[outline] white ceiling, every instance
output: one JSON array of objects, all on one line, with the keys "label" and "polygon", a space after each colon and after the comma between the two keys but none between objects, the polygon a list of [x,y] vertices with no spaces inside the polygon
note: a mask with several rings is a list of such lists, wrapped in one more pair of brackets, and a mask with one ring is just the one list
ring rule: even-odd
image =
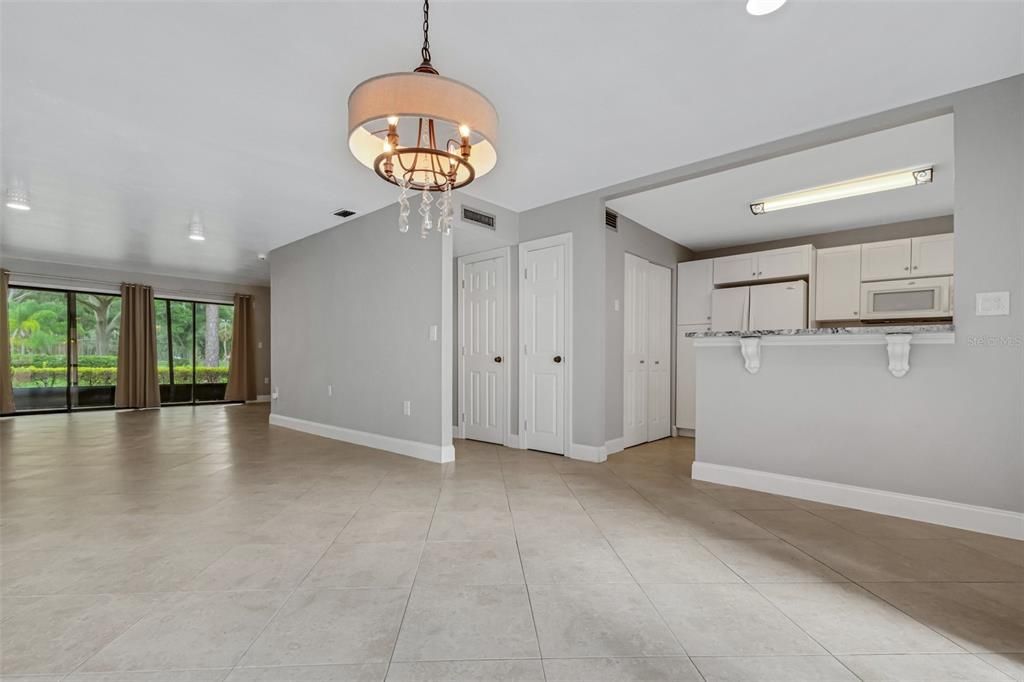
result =
[{"label": "white ceiling", "polygon": [[[344,206],[366,214],[395,199],[393,190],[352,159],[345,145],[346,98],[353,85],[377,73],[411,69],[419,62],[419,2],[221,3],[178,2],[2,2],[3,177],[18,176],[30,184],[34,209],[26,215],[4,210],[3,248],[13,255],[232,280],[266,280],[267,270],[254,255],[336,224],[330,212]],[[791,1],[776,14],[751,18],[740,0],[702,2],[437,2],[432,6],[434,63],[442,73],[474,85],[494,101],[501,117],[498,167],[471,187],[473,195],[518,211],[633,178],[1023,72],[1021,1]],[[189,215],[198,208],[208,227],[209,239],[200,245],[184,239]]]},{"label": "white ceiling", "polygon": [[[608,207],[681,244],[697,251],[951,214],[954,207],[954,118],[951,114],[823,146],[609,201]],[[750,213],[749,204],[767,197],[884,172],[934,166],[934,183],[757,215]]]}]

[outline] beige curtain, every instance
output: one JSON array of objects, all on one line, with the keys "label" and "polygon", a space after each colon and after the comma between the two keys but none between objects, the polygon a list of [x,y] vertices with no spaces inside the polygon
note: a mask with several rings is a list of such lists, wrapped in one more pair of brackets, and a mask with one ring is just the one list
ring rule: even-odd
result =
[{"label": "beige curtain", "polygon": [[10,349],[10,336],[8,310],[8,288],[10,273],[6,270],[0,270],[0,413],[6,414],[14,412],[15,408],[13,392]]},{"label": "beige curtain", "polygon": [[257,399],[257,390],[255,362],[254,301],[251,295],[234,294],[234,315],[231,354],[229,364],[228,382],[224,400],[233,401],[252,401]]},{"label": "beige curtain", "polygon": [[117,381],[115,395],[115,406],[119,408],[145,408],[160,407],[160,402],[154,300],[152,287],[144,285],[123,283],[121,287],[121,310]]}]

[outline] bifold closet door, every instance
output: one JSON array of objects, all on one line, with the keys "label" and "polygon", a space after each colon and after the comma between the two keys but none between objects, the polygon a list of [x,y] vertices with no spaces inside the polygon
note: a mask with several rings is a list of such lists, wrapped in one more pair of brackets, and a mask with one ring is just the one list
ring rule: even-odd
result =
[{"label": "bifold closet door", "polygon": [[671,317],[671,290],[672,284],[671,269],[647,262],[647,345],[648,351],[647,364],[647,442],[671,436],[671,344],[672,340]]},{"label": "bifold closet door", "polygon": [[629,253],[625,254],[623,309],[624,331],[624,368],[623,387],[624,391],[623,434],[625,448],[648,441],[647,417],[648,377],[647,365],[649,331],[647,318],[648,296],[648,262]]},{"label": "bifold closet door", "polygon": [[624,448],[671,435],[671,270],[630,254],[625,254],[623,310],[624,328],[623,428]]}]

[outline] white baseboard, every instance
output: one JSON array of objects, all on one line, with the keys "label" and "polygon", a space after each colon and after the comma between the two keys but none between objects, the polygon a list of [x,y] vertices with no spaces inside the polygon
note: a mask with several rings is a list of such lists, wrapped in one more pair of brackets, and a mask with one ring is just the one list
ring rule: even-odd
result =
[{"label": "white baseboard", "polygon": [[253,404],[253,402],[257,403],[261,403],[270,402],[271,398],[271,394],[267,394],[263,395],[258,395],[254,401],[247,401]]},{"label": "white baseboard", "polygon": [[695,438],[695,431],[696,430],[682,427],[675,427],[675,433],[676,437],[684,437]]},{"label": "white baseboard", "polygon": [[606,461],[607,457],[604,446],[594,446],[575,443],[572,443],[568,455],[570,458],[589,462],[598,463]]},{"label": "white baseboard", "polygon": [[694,461],[692,479],[733,486],[792,497],[983,533],[1024,540],[1024,514],[1010,511],[900,493],[710,463]]},{"label": "white baseboard", "polygon": [[504,446],[508,448],[517,449],[521,449],[520,444],[520,439],[518,434],[506,434],[505,437]]},{"label": "white baseboard", "polygon": [[275,414],[271,414],[269,418],[270,424],[319,436],[383,450],[432,462],[443,463],[454,461],[454,446],[450,444],[442,446],[361,431]]},{"label": "white baseboard", "polygon": [[624,450],[624,438],[620,437],[615,439],[610,440],[605,443],[605,456],[615,454]]}]

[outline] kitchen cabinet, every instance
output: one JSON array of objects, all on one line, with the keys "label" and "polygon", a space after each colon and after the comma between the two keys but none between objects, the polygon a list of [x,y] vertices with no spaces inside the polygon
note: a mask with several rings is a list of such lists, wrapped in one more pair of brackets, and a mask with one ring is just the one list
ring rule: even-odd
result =
[{"label": "kitchen cabinet", "polygon": [[749,297],[750,287],[733,287],[731,288],[715,289],[712,293],[712,331],[745,331],[747,327],[749,304]]},{"label": "kitchen cabinet", "polygon": [[874,281],[912,277],[953,275],[953,237],[951,233],[863,244],[862,249],[861,281]]},{"label": "kitchen cabinet", "polygon": [[911,239],[901,239],[863,244],[861,260],[861,281],[868,281],[903,278],[910,276],[911,255]]},{"label": "kitchen cabinet", "polygon": [[710,324],[701,325],[677,325],[676,390],[676,406],[675,425],[677,429],[686,429],[692,431],[696,429],[696,354],[694,346],[694,339],[686,336],[687,333],[710,331]]},{"label": "kitchen cabinet", "polygon": [[713,281],[714,285],[756,280],[757,266],[757,259],[756,254],[741,254],[739,255],[721,257],[713,259]]},{"label": "kitchen cabinet", "polygon": [[753,253],[714,258],[714,274],[713,281],[715,285],[752,281],[765,280],[790,279],[808,276],[810,273],[813,248],[810,244]]},{"label": "kitchen cabinet", "polygon": [[915,277],[952,275],[954,263],[953,250],[953,233],[919,237],[911,239],[911,274]]},{"label": "kitchen cabinet", "polygon": [[807,325],[807,282],[800,280],[795,281],[760,285],[750,287],[749,298],[749,314],[748,329],[755,330],[804,329]]},{"label": "kitchen cabinet", "polygon": [[816,254],[815,295],[815,320],[848,320],[859,319],[861,272],[861,244],[817,250]]},{"label": "kitchen cabinet", "polygon": [[713,288],[713,261],[709,259],[679,263],[677,267],[677,325],[709,324],[711,318],[711,292]]}]

